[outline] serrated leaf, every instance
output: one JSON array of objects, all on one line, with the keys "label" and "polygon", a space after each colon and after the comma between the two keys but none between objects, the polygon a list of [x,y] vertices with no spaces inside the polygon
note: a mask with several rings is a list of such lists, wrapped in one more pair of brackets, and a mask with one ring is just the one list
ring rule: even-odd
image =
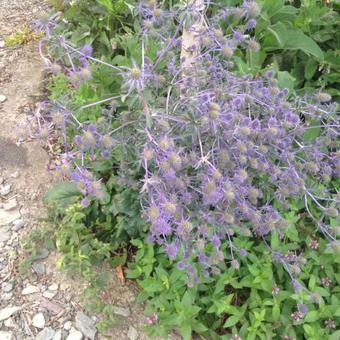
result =
[{"label": "serrated leaf", "polygon": [[65,208],[74,203],[78,201],[81,196],[81,193],[78,188],[76,184],[71,182],[63,182],[54,185],[44,196],[43,200],[45,204],[54,204],[61,208]]}]

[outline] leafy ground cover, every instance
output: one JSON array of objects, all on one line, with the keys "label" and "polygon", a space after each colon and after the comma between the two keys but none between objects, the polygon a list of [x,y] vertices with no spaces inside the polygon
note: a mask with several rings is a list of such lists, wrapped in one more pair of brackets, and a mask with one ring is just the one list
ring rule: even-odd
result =
[{"label": "leafy ground cover", "polygon": [[196,333],[209,339],[338,339],[339,304],[338,241],[339,167],[337,106],[331,99],[338,99],[338,4],[315,1],[222,1],[208,6],[178,2],[160,5],[154,1],[133,3],[92,0],[73,4],[53,2],[58,13],[37,26],[47,34],[40,45],[50,74],[50,100],[42,106],[42,114],[32,119],[29,129],[40,138],[51,139],[59,146],[60,158],[54,167],[62,182],[46,195],[46,202],[53,207],[57,246],[64,254],[62,265],[85,274],[106,258],[113,267],[129,262],[128,277],[137,279],[141,288],[140,301],[147,301],[146,313],[150,316],[150,334],[165,337],[173,329],[178,329],[186,340]]}]

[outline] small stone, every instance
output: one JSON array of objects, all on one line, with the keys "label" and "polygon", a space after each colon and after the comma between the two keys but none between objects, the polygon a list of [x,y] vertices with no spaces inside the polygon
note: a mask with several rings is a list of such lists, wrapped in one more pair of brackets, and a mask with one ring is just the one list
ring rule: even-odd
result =
[{"label": "small stone", "polygon": [[79,331],[73,328],[70,331],[69,335],[67,336],[66,340],[82,340],[83,338],[83,334]]},{"label": "small stone", "polygon": [[5,211],[7,211],[15,209],[17,206],[17,200],[14,198],[13,198],[9,200],[3,204],[3,207]]},{"label": "small stone", "polygon": [[12,300],[13,294],[12,292],[8,292],[10,293],[5,293],[1,295],[1,297],[0,301],[9,301],[11,298]]},{"label": "small stone", "polygon": [[65,330],[69,331],[72,327],[72,322],[71,321],[67,321],[67,323],[66,321],[63,327]]},{"label": "small stone", "polygon": [[18,219],[13,222],[13,227],[11,228],[15,231],[17,231],[20,230],[23,226],[24,228],[25,223],[22,219]]},{"label": "small stone", "polygon": [[[22,308],[15,306],[10,306],[0,310],[0,321],[6,320],[7,319],[20,310]],[[0,338],[1,340],[1,336]]]},{"label": "small stone", "polygon": [[12,332],[2,331],[0,331],[0,339],[3,340],[14,340],[15,338],[15,337]]},{"label": "small stone", "polygon": [[55,283],[51,285],[48,287],[48,290],[53,291],[57,291],[59,286],[57,285],[59,284],[55,284]]},{"label": "small stone", "polygon": [[57,330],[52,340],[61,340],[62,338],[62,332],[61,330]]},{"label": "small stone", "polygon": [[35,339],[36,340],[52,340],[54,337],[56,332],[50,327],[47,327],[38,333]]},{"label": "small stone", "polygon": [[138,333],[136,329],[134,327],[130,326],[129,325],[128,333],[127,335],[129,340],[137,340],[138,338]]},{"label": "small stone", "polygon": [[40,289],[38,287],[31,285],[29,285],[22,290],[22,295],[26,295],[38,293],[40,292]]},{"label": "small stone", "polygon": [[0,40],[0,48],[3,48],[5,45],[5,41],[4,40]]},{"label": "small stone", "polygon": [[20,212],[17,210],[11,210],[7,211],[1,208],[0,209],[0,226],[5,225],[7,225],[13,222],[21,217]]},{"label": "small stone", "polygon": [[17,324],[14,322],[13,318],[9,318],[4,321],[4,325],[8,328],[17,328]]},{"label": "small stone", "polygon": [[5,196],[9,194],[11,190],[11,186],[12,185],[8,184],[3,186],[0,188],[0,194],[1,196]]},{"label": "small stone", "polygon": [[43,297],[50,299],[53,299],[57,293],[57,292],[46,291],[43,293]]},{"label": "small stone", "polygon": [[19,177],[19,173],[20,172],[16,171],[12,173],[11,176],[13,178],[18,178]]},{"label": "small stone", "polygon": [[49,252],[46,248],[42,248],[39,252],[38,254],[33,257],[33,260],[38,260],[47,258],[49,254]]},{"label": "small stone", "polygon": [[12,282],[5,282],[7,283],[3,283],[2,286],[2,291],[6,293],[10,293],[8,292],[12,291],[13,287],[14,286]]},{"label": "small stone", "polygon": [[35,261],[32,265],[32,269],[34,270],[36,274],[40,275],[44,275],[45,273],[46,267],[44,263],[36,262]]},{"label": "small stone", "polygon": [[32,325],[37,328],[41,328],[40,329],[44,328],[45,324],[45,318],[43,314],[44,313],[39,313],[35,315],[32,319]]},{"label": "small stone", "polygon": [[10,240],[11,236],[11,234],[9,230],[7,229],[9,228],[0,228],[0,242],[4,242],[4,243]]},{"label": "small stone", "polygon": [[113,309],[114,314],[119,315],[125,317],[126,317],[130,316],[130,312],[129,308],[120,307],[116,306],[114,306]]},{"label": "small stone", "polygon": [[77,329],[79,330],[89,338],[92,340],[94,340],[97,332],[94,321],[82,312],[78,311],[75,318],[76,326]]},{"label": "small stone", "polygon": [[7,100],[7,97],[4,95],[0,94],[0,103],[1,103]]}]

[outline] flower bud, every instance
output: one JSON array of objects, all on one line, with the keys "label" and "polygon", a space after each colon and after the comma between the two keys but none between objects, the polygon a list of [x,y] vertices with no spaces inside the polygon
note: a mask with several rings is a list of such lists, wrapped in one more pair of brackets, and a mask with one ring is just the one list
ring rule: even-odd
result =
[{"label": "flower bud", "polygon": [[325,215],[329,216],[330,217],[337,217],[338,215],[338,210],[336,208],[332,207],[329,207],[324,210]]},{"label": "flower bud", "polygon": [[234,258],[231,262],[231,267],[235,269],[239,269],[240,267],[240,266],[239,262],[235,259]]},{"label": "flower bud", "polygon": [[318,92],[320,93],[316,94],[316,95],[317,101],[318,99],[321,103],[325,102],[329,102],[332,98],[331,95],[330,95],[327,93]]}]

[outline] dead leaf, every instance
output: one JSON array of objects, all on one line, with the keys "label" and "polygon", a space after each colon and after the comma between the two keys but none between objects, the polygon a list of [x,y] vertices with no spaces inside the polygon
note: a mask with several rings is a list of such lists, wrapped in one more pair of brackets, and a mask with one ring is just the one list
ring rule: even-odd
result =
[{"label": "dead leaf", "polygon": [[126,282],[124,273],[123,268],[124,267],[120,265],[115,268],[116,272],[116,274],[121,284],[122,285],[124,286]]}]

